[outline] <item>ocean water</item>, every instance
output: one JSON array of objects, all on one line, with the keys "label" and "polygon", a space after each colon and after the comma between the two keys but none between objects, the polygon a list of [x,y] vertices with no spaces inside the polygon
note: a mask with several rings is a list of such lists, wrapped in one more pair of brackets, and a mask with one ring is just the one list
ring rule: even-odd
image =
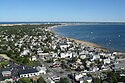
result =
[{"label": "ocean water", "polygon": [[125,26],[124,24],[120,25],[114,24],[116,25],[82,25],[68,26],[58,27],[53,29],[53,30],[55,33],[63,36],[72,38],[85,41],[94,43],[108,49],[110,49],[114,51],[118,51],[125,52]]}]

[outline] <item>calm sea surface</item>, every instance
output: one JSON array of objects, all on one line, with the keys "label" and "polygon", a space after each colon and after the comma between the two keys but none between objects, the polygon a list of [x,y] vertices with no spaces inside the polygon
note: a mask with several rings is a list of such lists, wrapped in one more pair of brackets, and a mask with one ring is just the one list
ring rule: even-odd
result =
[{"label": "calm sea surface", "polygon": [[76,39],[83,40],[89,42],[91,42],[106,48],[116,51],[120,51],[125,52],[125,25],[78,25],[76,26],[66,26],[55,28],[53,29],[55,33],[60,35]]}]

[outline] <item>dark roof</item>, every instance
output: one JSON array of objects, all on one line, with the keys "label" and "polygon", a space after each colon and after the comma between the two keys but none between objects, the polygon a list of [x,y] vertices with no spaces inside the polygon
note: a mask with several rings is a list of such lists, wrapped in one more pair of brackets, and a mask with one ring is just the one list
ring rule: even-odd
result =
[{"label": "dark roof", "polygon": [[19,75],[23,74],[34,73],[38,72],[38,70],[36,69],[32,69],[34,68],[30,69],[19,70]]},{"label": "dark roof", "polygon": [[0,73],[0,81],[4,80],[3,79],[2,73]]},{"label": "dark roof", "polygon": [[68,45],[68,44],[64,42],[65,43],[59,43],[59,45]]}]

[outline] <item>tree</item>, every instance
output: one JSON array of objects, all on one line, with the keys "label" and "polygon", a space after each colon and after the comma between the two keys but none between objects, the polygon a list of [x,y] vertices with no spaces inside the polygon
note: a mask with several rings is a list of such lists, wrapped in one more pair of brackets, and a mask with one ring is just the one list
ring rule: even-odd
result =
[{"label": "tree", "polygon": [[29,79],[25,77],[21,78],[18,80],[18,83],[31,83],[30,79]]},{"label": "tree", "polygon": [[[114,72],[110,72],[106,75],[108,75],[108,82],[110,83],[117,83],[118,82],[117,77],[117,76]],[[112,82],[112,81],[113,81],[114,82]]]},{"label": "tree", "polygon": [[61,66],[64,70],[66,68],[66,64],[65,61],[61,61]]},{"label": "tree", "polygon": [[0,61],[0,68],[3,68],[8,65],[8,62],[6,61]]},{"label": "tree", "polygon": [[37,81],[37,83],[45,83],[43,78],[41,76]]},{"label": "tree", "polygon": [[88,81],[84,81],[84,83],[88,83]]},{"label": "tree", "polygon": [[72,57],[71,61],[74,63],[77,61],[77,57]]},{"label": "tree", "polygon": [[60,79],[59,83],[70,83],[68,78],[64,77],[60,78]]},{"label": "tree", "polygon": [[101,79],[97,78],[93,78],[93,83],[101,83]]},{"label": "tree", "polygon": [[108,79],[108,83],[113,83],[113,80],[110,76]]},{"label": "tree", "polygon": [[28,57],[23,57],[24,59],[22,63],[24,64],[27,63],[28,64],[30,62]]}]

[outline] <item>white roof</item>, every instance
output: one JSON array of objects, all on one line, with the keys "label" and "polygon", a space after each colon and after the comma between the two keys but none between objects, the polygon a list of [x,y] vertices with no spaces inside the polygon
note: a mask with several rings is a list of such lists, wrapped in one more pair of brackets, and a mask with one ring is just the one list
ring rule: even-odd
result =
[{"label": "white roof", "polygon": [[11,74],[11,72],[9,71],[2,71],[2,75],[7,74]]}]

